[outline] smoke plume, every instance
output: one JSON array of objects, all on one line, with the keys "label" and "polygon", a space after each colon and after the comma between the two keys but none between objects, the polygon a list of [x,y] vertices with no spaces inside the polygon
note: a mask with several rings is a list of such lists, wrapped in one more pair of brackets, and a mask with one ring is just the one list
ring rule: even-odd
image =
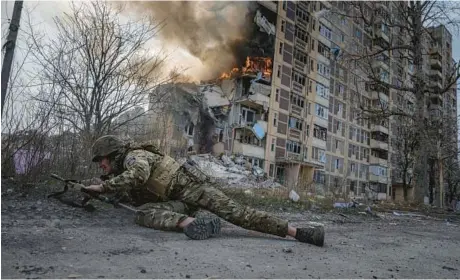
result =
[{"label": "smoke plume", "polygon": [[251,2],[207,2],[183,1],[179,2],[173,1],[143,1],[141,2],[130,2],[130,6],[141,12],[150,14],[158,21],[164,21],[165,25],[160,32],[160,37],[166,45],[172,48],[179,47],[185,49],[192,55],[201,61],[201,65],[191,71],[194,78],[203,79],[210,79],[218,77],[220,73],[240,64],[244,60],[241,56],[243,46],[252,30],[252,19],[248,14],[255,9],[255,4]]}]

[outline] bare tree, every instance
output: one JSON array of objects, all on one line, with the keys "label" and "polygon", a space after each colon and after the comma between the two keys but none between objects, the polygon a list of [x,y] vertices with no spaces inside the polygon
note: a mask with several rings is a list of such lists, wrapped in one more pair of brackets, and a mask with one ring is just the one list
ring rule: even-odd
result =
[{"label": "bare tree", "polygon": [[[429,117],[427,112],[432,105],[446,93],[450,92],[460,77],[460,65],[448,60],[444,61],[446,66],[441,71],[442,78],[435,79],[437,72],[432,74],[426,64],[430,58],[439,59],[440,46],[433,44],[434,40],[438,36],[436,26],[441,26],[457,31],[460,24],[458,3],[445,1],[416,1],[384,2],[346,2],[344,9],[332,9],[332,13],[353,20],[354,35],[347,43],[347,48],[342,50],[341,63],[360,74],[353,77],[355,86],[357,92],[369,91],[377,93],[379,100],[383,99],[382,106],[370,106],[369,102],[360,102],[361,117],[374,118],[391,118],[399,116],[413,120],[415,137],[420,141],[414,155],[415,164],[414,173],[415,186],[419,189],[416,193],[418,202],[422,201],[427,190],[425,186],[428,178],[428,162],[430,151],[429,140],[427,136],[428,122]],[[388,102],[390,94],[394,102],[396,96],[401,95],[405,101],[412,104],[413,110],[402,110]],[[410,70],[408,76],[399,65],[406,65]],[[362,43],[364,47],[360,47],[355,41]],[[394,75],[390,77],[390,68]]]},{"label": "bare tree", "polygon": [[393,181],[400,182],[402,183],[404,200],[408,202],[408,191],[412,187],[413,173],[413,169],[415,164],[414,160],[416,151],[419,147],[418,135],[414,129],[413,123],[410,119],[399,116],[397,117],[396,127],[392,127],[395,135],[392,140],[394,155],[392,159],[393,169]]},{"label": "bare tree", "polygon": [[[125,112],[149,102],[155,102],[162,98],[162,94],[154,95],[153,89],[163,82],[160,73],[166,57],[151,50],[150,43],[162,26],[147,18],[131,19],[122,16],[123,5],[113,5],[105,1],[86,2],[72,3],[70,13],[54,21],[57,31],[55,37],[45,41],[31,28],[31,43],[35,48],[33,54],[40,67],[41,77],[46,84],[52,85],[48,90],[36,95],[35,100],[54,106],[53,117],[75,131],[88,145],[104,133],[112,132],[125,123],[112,121]],[[139,114],[133,114],[133,118],[139,118]],[[132,119],[125,119],[126,123]]]}]

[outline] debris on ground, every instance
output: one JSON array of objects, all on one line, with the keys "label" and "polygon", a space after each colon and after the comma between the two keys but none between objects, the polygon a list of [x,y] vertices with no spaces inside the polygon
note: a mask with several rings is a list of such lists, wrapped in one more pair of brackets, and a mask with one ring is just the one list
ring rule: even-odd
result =
[{"label": "debris on ground", "polygon": [[291,190],[289,194],[289,197],[292,201],[297,202],[300,198],[300,196],[293,190]]},{"label": "debris on ground", "polygon": [[189,157],[204,174],[219,183],[223,183],[224,187],[241,188],[278,188],[283,186],[272,179],[266,179],[263,169],[257,166],[250,166],[243,157],[222,155],[220,158],[215,157],[210,154],[202,154],[200,155],[193,155]]}]

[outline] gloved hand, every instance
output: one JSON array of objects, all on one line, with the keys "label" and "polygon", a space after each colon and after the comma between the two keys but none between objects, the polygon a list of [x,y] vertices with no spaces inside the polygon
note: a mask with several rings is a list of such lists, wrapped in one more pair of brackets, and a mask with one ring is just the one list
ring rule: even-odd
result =
[{"label": "gloved hand", "polygon": [[90,179],[81,180],[80,183],[81,184],[85,186],[95,185],[99,185],[103,183],[103,182],[100,178],[94,177]]}]

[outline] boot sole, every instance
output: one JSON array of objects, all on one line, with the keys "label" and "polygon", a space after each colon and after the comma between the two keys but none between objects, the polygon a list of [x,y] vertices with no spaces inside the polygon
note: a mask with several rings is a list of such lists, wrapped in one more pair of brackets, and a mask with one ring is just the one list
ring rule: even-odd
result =
[{"label": "boot sole", "polygon": [[190,238],[194,240],[203,240],[208,238],[212,236],[220,234],[221,228],[220,218],[196,218],[195,221],[188,225],[184,230],[185,235]]}]

